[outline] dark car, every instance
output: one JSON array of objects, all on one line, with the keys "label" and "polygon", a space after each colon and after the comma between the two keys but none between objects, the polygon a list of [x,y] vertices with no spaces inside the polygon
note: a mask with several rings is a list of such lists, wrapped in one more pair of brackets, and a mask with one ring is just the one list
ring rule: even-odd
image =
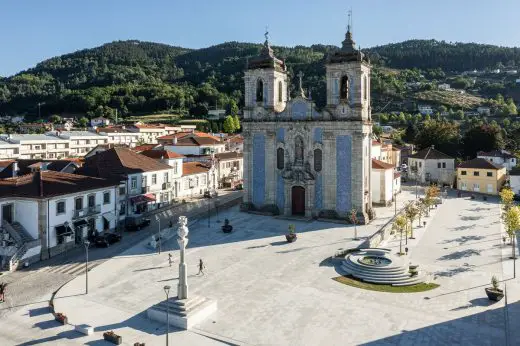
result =
[{"label": "dark car", "polygon": [[98,247],[107,247],[121,240],[121,236],[119,234],[111,233],[107,233],[96,236],[93,241],[95,246]]},{"label": "dark car", "polygon": [[150,225],[151,221],[151,219],[138,216],[134,217],[128,217],[125,221],[125,229],[128,231],[138,231]]},{"label": "dark car", "polygon": [[214,190],[210,191],[209,190],[204,192],[204,197],[207,198],[213,198],[218,197],[218,195],[217,191]]}]

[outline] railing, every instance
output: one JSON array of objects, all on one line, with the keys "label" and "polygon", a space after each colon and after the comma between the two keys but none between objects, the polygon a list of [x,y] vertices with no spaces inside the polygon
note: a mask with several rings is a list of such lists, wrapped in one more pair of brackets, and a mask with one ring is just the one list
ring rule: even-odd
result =
[{"label": "railing", "polygon": [[23,243],[11,257],[9,261],[9,271],[12,271],[16,269],[16,267],[15,267],[21,258],[25,253],[27,250],[25,243],[24,245]]},{"label": "railing", "polygon": [[99,214],[101,211],[101,205],[96,205],[94,206],[85,208],[77,210],[74,210],[74,213],[73,218],[77,218],[86,217],[92,215]]},{"label": "railing", "polygon": [[19,234],[7,221],[3,220],[2,221],[2,228],[6,230],[13,239],[14,239],[18,246],[20,246],[24,244],[24,242],[22,238]]}]

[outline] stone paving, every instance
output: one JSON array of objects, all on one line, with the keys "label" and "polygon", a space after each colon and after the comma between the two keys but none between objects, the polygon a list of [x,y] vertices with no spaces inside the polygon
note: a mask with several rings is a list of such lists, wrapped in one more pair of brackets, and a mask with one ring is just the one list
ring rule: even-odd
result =
[{"label": "stone paving", "polygon": [[[409,240],[410,260],[435,276],[441,287],[431,291],[406,295],[365,291],[337,283],[332,278],[338,275],[335,266],[340,263],[329,259],[336,250],[354,247],[362,241],[353,241],[353,227],[331,223],[294,221],[239,213],[236,207],[221,213],[220,218],[229,217],[235,232],[226,236],[218,230],[219,224],[214,223],[208,229],[207,220],[201,219],[190,227],[188,254],[190,293],[218,299],[219,312],[191,331],[172,331],[170,342],[174,344],[205,345],[226,343],[243,345],[252,344],[275,345],[432,344],[496,345],[505,343],[504,301],[491,305],[485,296],[484,287],[488,286],[492,275],[502,276],[502,251],[498,203],[452,198],[445,201],[428,220],[428,228],[416,230],[416,240]],[[146,309],[165,297],[162,288],[166,283],[175,288],[178,271],[176,264],[171,268],[167,265],[167,253],[155,254],[142,243],[117,257],[98,266],[89,273],[89,295],[84,294],[84,277],[80,276],[61,289],[55,302],[56,309],[67,314],[72,324],[90,324],[96,328],[93,336],[82,336],[70,331],[74,326],[56,326],[49,313],[32,317],[26,310],[15,313],[7,321],[15,332],[30,331],[29,346],[50,340],[59,345],[96,344],[104,330],[113,330],[123,335],[125,345],[140,341],[153,346],[164,342],[165,327],[147,320],[142,314]],[[289,223],[295,224],[299,237],[295,243],[287,244],[283,236]],[[377,224],[358,227],[360,237],[368,236],[377,229]],[[196,262],[202,257],[207,265],[207,275],[197,276]],[[393,208],[379,209],[379,226],[393,214]],[[20,336],[5,339],[0,334],[0,344],[16,344],[25,340]],[[178,258],[177,245],[172,241],[164,248]],[[386,246],[396,250],[397,243],[392,241]],[[402,202],[412,195],[403,191]]]}]

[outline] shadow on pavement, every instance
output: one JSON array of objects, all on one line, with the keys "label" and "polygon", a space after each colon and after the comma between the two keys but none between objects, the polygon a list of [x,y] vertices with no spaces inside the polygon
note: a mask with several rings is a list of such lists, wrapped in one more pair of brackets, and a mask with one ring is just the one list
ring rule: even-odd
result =
[{"label": "shadow on pavement", "polygon": [[66,331],[58,333],[57,335],[39,339],[34,340],[27,342],[22,343],[17,345],[18,346],[26,346],[44,344],[57,344],[56,342],[63,339],[67,339],[71,340],[79,338],[84,336],[84,335],[72,330],[70,331]]}]

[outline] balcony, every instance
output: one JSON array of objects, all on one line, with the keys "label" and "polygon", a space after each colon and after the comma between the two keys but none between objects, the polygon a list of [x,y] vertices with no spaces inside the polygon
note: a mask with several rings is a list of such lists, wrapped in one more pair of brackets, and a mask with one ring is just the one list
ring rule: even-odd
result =
[{"label": "balcony", "polygon": [[98,214],[100,214],[101,210],[101,205],[96,205],[94,206],[76,210],[74,210],[73,219],[81,218],[90,216]]},{"label": "balcony", "polygon": [[162,190],[166,190],[171,189],[171,185],[172,186],[170,182],[166,182],[162,184]]}]

